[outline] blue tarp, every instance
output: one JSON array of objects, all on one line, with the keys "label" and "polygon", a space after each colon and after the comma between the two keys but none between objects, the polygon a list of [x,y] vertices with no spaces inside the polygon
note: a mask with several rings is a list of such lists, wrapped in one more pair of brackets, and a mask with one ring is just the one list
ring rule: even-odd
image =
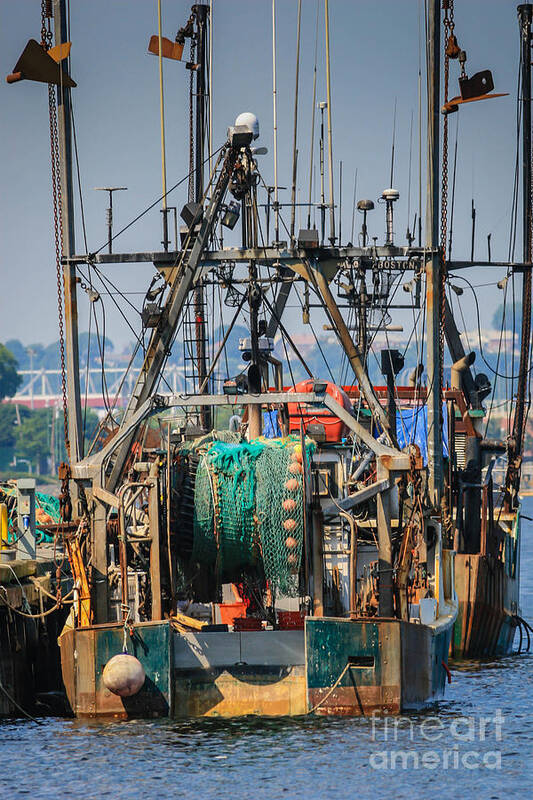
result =
[{"label": "blue tarp", "polygon": [[278,412],[276,409],[271,411],[267,411],[263,413],[263,436],[267,438],[274,438],[281,437],[281,429],[278,420]]},{"label": "blue tarp", "polygon": [[[422,456],[424,465],[427,465],[427,406],[424,405],[417,408],[405,408],[400,410],[396,417],[396,424],[398,445],[401,449],[412,443],[418,445]],[[443,403],[443,454],[446,459],[448,456],[448,417],[446,405]]]},{"label": "blue tarp", "polygon": [[[419,446],[424,465],[427,465],[427,409],[425,405],[415,408],[404,408],[397,412],[396,423],[398,444],[401,449],[412,443]],[[277,410],[263,412],[263,435],[267,438],[275,438],[281,436]],[[443,405],[443,456],[448,458],[448,418],[446,406]]]}]

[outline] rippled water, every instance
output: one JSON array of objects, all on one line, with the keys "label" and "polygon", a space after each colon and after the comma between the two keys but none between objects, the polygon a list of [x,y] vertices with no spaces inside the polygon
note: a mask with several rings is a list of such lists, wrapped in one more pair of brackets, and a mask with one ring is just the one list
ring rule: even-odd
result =
[{"label": "rippled water", "polygon": [[[429,711],[387,721],[364,719],[203,720],[181,721],[134,721],[106,724],[47,718],[42,725],[24,721],[0,723],[0,794],[8,798],[30,795],[34,798],[134,798],[144,800],[173,798],[274,800],[278,798],[362,798],[432,798],[453,794],[485,800],[530,797],[533,792],[533,654],[510,657],[493,662],[473,663],[455,670],[444,701]],[[533,523],[524,520],[522,550],[522,615],[533,622]],[[524,514],[533,517],[533,497],[524,502]]]}]

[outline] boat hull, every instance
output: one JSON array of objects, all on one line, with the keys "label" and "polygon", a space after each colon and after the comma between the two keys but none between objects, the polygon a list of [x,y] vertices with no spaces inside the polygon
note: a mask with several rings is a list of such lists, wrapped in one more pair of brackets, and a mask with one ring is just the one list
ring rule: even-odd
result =
[{"label": "boat hull", "polygon": [[[141,660],[147,677],[139,694],[129,698],[121,698],[108,691],[103,682],[103,671],[108,659],[122,651],[123,628],[118,624],[66,631],[60,638],[63,678],[72,710],[79,717],[187,717],[210,716],[232,717],[248,715],[273,716],[299,716],[313,711],[320,714],[366,715],[376,712],[398,713],[409,708],[417,708],[440,698],[444,691],[446,671],[443,666],[449,650],[452,624],[434,627],[391,620],[350,620],[307,618],[305,631],[217,632],[183,632],[175,630],[168,621],[136,624],[128,640],[128,651]],[[351,659],[367,659],[372,655],[373,669],[349,665],[342,680],[334,686],[340,673]]]},{"label": "boat hull", "polygon": [[396,714],[409,709],[420,708],[443,697],[447,673],[447,656],[454,622],[437,626],[430,626],[396,620],[352,620],[311,618],[306,621],[307,639],[307,674],[309,702],[319,715],[367,715],[386,712]]},{"label": "boat hull", "polygon": [[516,617],[518,612],[519,590],[518,569],[511,575],[507,564],[496,558],[479,554],[458,554],[455,559],[456,581],[456,589],[459,607],[452,643],[452,657],[456,659],[485,658],[506,655],[512,652],[514,638],[517,624]]},{"label": "boat hull", "polygon": [[455,572],[458,613],[453,635],[451,655],[454,659],[487,658],[506,655],[512,653],[518,615],[520,615],[519,602],[520,550],[521,516],[518,508],[511,526],[506,532],[501,553],[498,547],[498,555],[481,553],[471,554],[457,554],[455,558]]}]

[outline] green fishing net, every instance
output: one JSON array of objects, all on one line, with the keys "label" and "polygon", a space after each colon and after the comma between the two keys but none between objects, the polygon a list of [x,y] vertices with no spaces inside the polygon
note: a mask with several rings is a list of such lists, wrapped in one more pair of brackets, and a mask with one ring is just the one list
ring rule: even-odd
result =
[{"label": "green fishing net", "polygon": [[304,531],[304,513],[303,462],[308,464],[315,445],[310,439],[305,441],[303,455],[299,436],[291,436],[281,439],[257,439],[250,442],[197,441],[191,449],[199,457],[194,493],[194,530],[192,560],[215,568],[221,582],[235,580],[242,571],[261,562],[271,590],[292,596],[298,594],[298,574],[301,562]]}]

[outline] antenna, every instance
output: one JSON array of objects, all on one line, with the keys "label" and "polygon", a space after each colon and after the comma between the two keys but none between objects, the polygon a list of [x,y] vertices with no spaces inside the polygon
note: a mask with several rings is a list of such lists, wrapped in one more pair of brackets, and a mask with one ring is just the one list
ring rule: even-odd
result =
[{"label": "antenna", "polygon": [[390,181],[389,186],[392,187],[394,180],[394,168],[395,146],[396,118],[396,114],[397,98],[395,98],[394,108],[393,123],[393,131],[391,153],[391,162]]},{"label": "antenna", "polygon": [[474,259],[475,239],[476,210],[474,202],[474,198],[472,198],[471,215],[472,222],[471,243],[471,261],[475,260]]},{"label": "antenna", "polygon": [[276,5],[275,0],[272,0],[272,65],[273,87],[273,124],[274,146],[274,205],[273,203],[275,218],[275,244],[277,245],[279,241],[279,212],[278,189],[278,169],[277,146],[277,88],[276,65]]},{"label": "antenna", "polygon": [[106,211],[106,220],[108,228],[108,252],[112,254],[112,239],[113,217],[113,192],[127,190],[127,187],[94,187],[94,190],[99,191],[106,191],[109,195],[109,205]]},{"label": "antenna", "polygon": [[341,244],[342,224],[342,191],[343,169],[343,163],[340,159],[339,168],[339,237],[338,241],[340,247]]},{"label": "antenna", "polygon": [[357,181],[358,174],[357,167],[355,171],[354,182],[353,198],[352,209],[352,215],[351,234],[350,241],[353,245],[354,237],[355,218],[356,206]]},{"label": "antenna", "polygon": [[411,182],[412,160],[412,144],[413,122],[413,109],[411,111],[409,143],[409,157],[408,180],[408,191],[407,214],[407,231],[406,236],[409,246],[410,246],[414,238],[409,227],[411,203]]}]

